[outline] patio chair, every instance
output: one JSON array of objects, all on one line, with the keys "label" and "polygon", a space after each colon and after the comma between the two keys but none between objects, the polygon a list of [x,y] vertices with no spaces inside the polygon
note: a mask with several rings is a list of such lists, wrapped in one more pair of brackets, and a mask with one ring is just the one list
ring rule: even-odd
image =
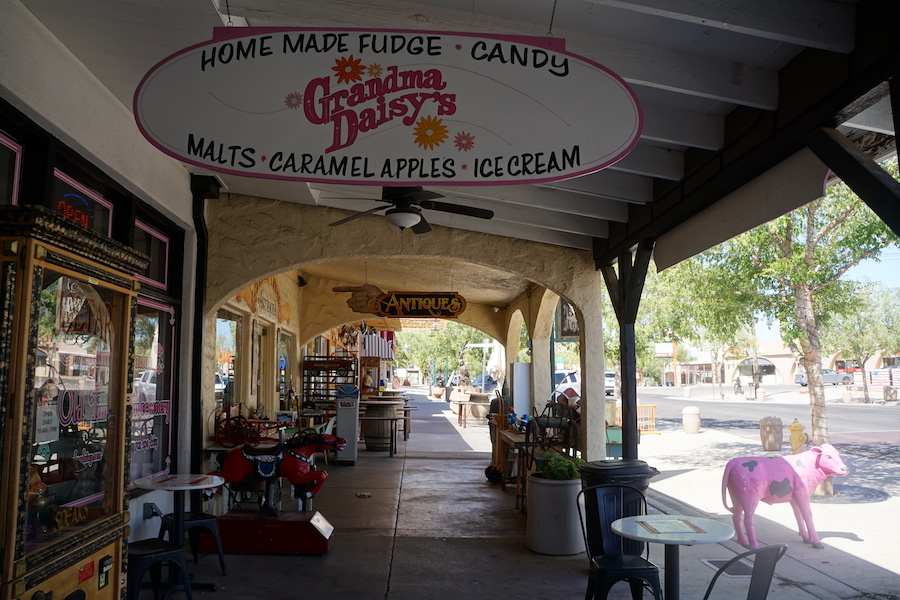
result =
[{"label": "patio chair", "polygon": [[722,565],[717,571],[710,582],[703,600],[708,600],[718,579],[730,566],[747,557],[755,556],[753,566],[747,600],[765,600],[768,595],[776,564],[785,553],[788,548],[787,544],[776,544],[748,551],[736,556]]},{"label": "patio chair", "polygon": [[651,591],[656,600],[662,600],[662,594],[658,566],[641,556],[646,547],[645,543],[621,538],[611,530],[612,522],[622,517],[646,514],[646,498],[641,490],[630,485],[605,484],[587,487],[578,494],[577,504],[588,556],[590,560],[590,574],[585,600],[604,600],[615,583],[625,580],[629,583],[633,600],[640,600],[645,587]]}]

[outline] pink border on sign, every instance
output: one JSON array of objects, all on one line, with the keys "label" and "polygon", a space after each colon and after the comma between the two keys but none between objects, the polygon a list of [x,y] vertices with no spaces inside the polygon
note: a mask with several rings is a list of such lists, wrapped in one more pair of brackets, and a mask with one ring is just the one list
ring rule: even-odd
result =
[{"label": "pink border on sign", "polygon": [[134,225],[160,241],[164,244],[165,250],[164,254],[163,277],[163,281],[158,281],[142,275],[137,275],[137,279],[142,282],[147,284],[164,290],[168,290],[167,280],[168,276],[169,244],[169,238],[147,225],[136,219]]},{"label": "pink border on sign", "polygon": [[107,237],[112,237],[113,209],[113,204],[106,200],[97,193],[89,189],[58,169],[54,167],[54,176],[64,182],[78,190],[109,210],[108,229],[106,233]]},{"label": "pink border on sign", "polygon": [[20,174],[22,153],[22,147],[14,142],[10,139],[2,134],[0,134],[0,143],[13,151],[16,156],[13,177],[13,187],[11,201],[11,205],[16,205],[18,198]]},{"label": "pink border on sign", "polygon": [[146,82],[152,78],[160,66],[175,61],[177,57],[188,54],[196,49],[226,40],[270,33],[281,33],[289,31],[306,32],[368,32],[473,37],[512,42],[525,43],[539,48],[550,49],[588,64],[607,74],[633,100],[636,113],[635,127],[629,144],[615,153],[613,157],[587,169],[562,176],[537,179],[498,181],[415,180],[399,182],[395,180],[338,180],[330,178],[301,178],[217,168],[212,170],[231,175],[272,180],[297,181],[316,183],[369,186],[402,185],[501,186],[550,183],[575,178],[597,172],[621,160],[638,144],[643,128],[643,111],[637,97],[623,78],[605,66],[585,57],[565,51],[565,39],[535,36],[501,35],[448,31],[389,29],[377,29],[342,27],[249,27],[245,28],[225,27],[214,27],[212,39],[190,46],[159,61],[147,71],[137,87],[133,100],[133,113],[138,127],[145,139],[164,153],[184,163],[211,170],[210,164],[192,160],[172,151],[161,144],[157,143],[138,117],[141,113],[138,100]]}]

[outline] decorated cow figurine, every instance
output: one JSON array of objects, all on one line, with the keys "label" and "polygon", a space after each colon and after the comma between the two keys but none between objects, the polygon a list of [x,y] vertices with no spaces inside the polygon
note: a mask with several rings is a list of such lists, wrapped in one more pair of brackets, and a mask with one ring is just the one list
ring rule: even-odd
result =
[{"label": "decorated cow figurine", "polygon": [[[739,543],[748,548],[755,549],[759,547],[754,528],[754,514],[760,500],[769,504],[784,502],[790,502],[798,524],[799,534],[805,543],[811,543],[814,548],[824,548],[814,528],[810,504],[810,496],[819,484],[830,474],[845,476],[850,472],[841,459],[837,450],[831,444],[823,444],[808,451],[792,455],[776,457],[746,457],[730,459],[725,468],[722,485],[722,502],[731,513]],[[733,507],[727,506],[726,489],[732,500]],[[746,533],[741,527],[742,520]]]},{"label": "decorated cow figurine", "polygon": [[262,514],[278,515],[281,498],[281,477],[287,478],[294,487],[294,496],[302,501],[305,510],[311,510],[311,502],[327,478],[327,472],[313,469],[312,456],[314,452],[328,450],[343,450],[347,443],[345,439],[333,435],[316,433],[310,429],[297,434],[282,444],[261,448],[245,447],[232,449],[226,456],[220,473],[227,483],[238,483],[249,479],[258,483],[259,509]]}]

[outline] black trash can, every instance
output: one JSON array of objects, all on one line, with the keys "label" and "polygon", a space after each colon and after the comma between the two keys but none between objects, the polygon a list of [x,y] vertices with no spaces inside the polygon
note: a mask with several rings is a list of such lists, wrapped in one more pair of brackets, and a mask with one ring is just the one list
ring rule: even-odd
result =
[{"label": "black trash can", "polygon": [[[616,484],[634,486],[646,496],[651,477],[659,474],[658,470],[641,460],[631,459],[627,460],[602,460],[583,463],[579,468],[581,475],[583,488],[595,485]],[[585,503],[586,524],[589,548],[601,548],[600,531],[609,531],[609,524],[596,523],[598,511],[595,502],[588,496]],[[633,516],[641,514],[642,501],[638,496],[630,500],[626,494],[623,504],[623,516]],[[623,550],[627,554],[641,555],[645,543],[631,540],[624,540]]]}]

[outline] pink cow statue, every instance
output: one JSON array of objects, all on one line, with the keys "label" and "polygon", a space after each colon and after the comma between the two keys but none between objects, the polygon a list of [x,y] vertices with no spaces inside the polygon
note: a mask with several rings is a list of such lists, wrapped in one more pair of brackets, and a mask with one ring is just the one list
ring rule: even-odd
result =
[{"label": "pink cow statue", "polygon": [[[811,543],[814,548],[824,548],[814,528],[809,498],[818,485],[829,475],[845,476],[849,473],[837,450],[830,444],[824,444],[799,454],[776,457],[745,457],[730,459],[725,468],[722,484],[722,500],[725,508],[731,512],[739,543],[748,548],[755,549],[759,547],[754,528],[754,514],[760,500],[769,504],[790,502],[798,524],[799,534],[805,543]],[[726,489],[732,500],[734,507],[727,506]],[[740,525],[743,520],[746,535]]]}]

